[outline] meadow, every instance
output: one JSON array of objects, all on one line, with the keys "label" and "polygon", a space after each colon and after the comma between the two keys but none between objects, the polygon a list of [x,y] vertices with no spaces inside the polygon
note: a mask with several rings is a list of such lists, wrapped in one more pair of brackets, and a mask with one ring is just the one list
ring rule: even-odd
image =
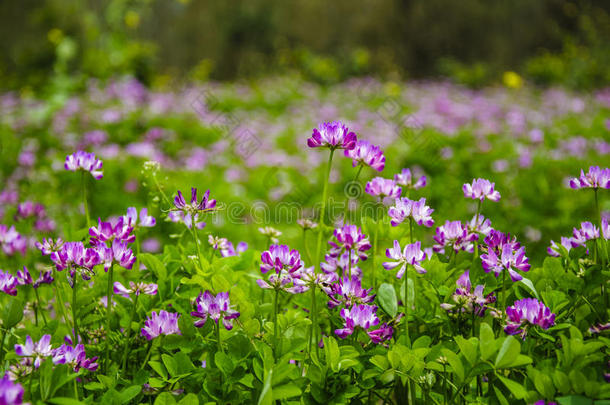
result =
[{"label": "meadow", "polygon": [[26,92],[0,94],[0,404],[252,404],[610,404],[609,274],[610,242],[610,89],[580,93],[560,88],[537,88],[508,73],[502,86],[468,89],[445,81],[395,82],[362,77],[326,87],[289,76],[235,83],[175,84],[151,90],[129,76],[104,82],[90,80],[82,91],[57,91],[37,98]]}]

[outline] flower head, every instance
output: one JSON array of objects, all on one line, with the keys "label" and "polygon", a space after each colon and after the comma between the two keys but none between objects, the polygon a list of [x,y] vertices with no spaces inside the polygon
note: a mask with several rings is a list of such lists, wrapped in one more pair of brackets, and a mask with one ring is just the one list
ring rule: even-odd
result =
[{"label": "flower head", "polygon": [[393,247],[386,250],[386,256],[393,261],[383,263],[383,267],[387,270],[392,270],[399,266],[401,267],[396,274],[397,278],[402,278],[408,265],[412,265],[418,273],[423,274],[427,271],[419,264],[427,257],[421,248],[421,242],[418,241],[412,244],[405,245],[404,249],[401,249],[399,242],[395,239],[394,241]]},{"label": "flower head", "polygon": [[102,168],[103,164],[101,160],[95,158],[95,154],[82,151],[79,151],[67,156],[64,165],[65,169],[71,171],[83,170],[91,173],[91,174],[97,181],[103,177],[103,173]]},{"label": "flower head", "polygon": [[594,225],[590,222],[582,222],[580,229],[574,228],[573,231],[573,236],[571,239],[573,247],[581,246],[585,246],[587,241],[591,240],[598,239],[600,235],[599,229]]},{"label": "flower head", "polygon": [[507,323],[504,329],[507,334],[512,335],[520,334],[523,339],[526,336],[528,327],[535,325],[539,326],[543,329],[547,329],[555,324],[555,314],[541,302],[534,298],[525,298],[515,302],[514,305],[506,308]]},{"label": "flower head", "polygon": [[350,150],[355,148],[357,139],[356,134],[349,131],[345,125],[338,121],[321,123],[317,129],[313,129],[312,136],[307,141],[308,146],[312,148],[319,147],[326,147],[332,149],[343,149]]},{"label": "flower head", "polygon": [[135,207],[130,207],[127,209],[127,213],[124,217],[124,222],[127,226],[135,229],[142,227],[154,227],[156,223],[156,219],[153,217],[148,215],[148,209],[145,207],[140,210],[139,217],[138,212]]},{"label": "flower head", "polygon": [[141,333],[147,340],[151,340],[161,335],[182,334],[178,326],[178,319],[181,314],[175,313],[170,313],[164,310],[160,310],[158,315],[154,310],[149,319],[148,317],[144,324],[145,326],[141,329]]},{"label": "flower head", "polygon": [[19,356],[26,356],[34,359],[34,367],[37,368],[39,367],[43,359],[52,355],[53,353],[50,342],[51,340],[51,335],[46,334],[38,342],[34,343],[32,339],[29,335],[26,338],[25,346],[19,344],[15,345],[15,353]]},{"label": "flower head", "polygon": [[9,295],[16,296],[17,294],[17,287],[19,284],[19,280],[7,271],[7,272],[0,270],[0,290]]},{"label": "flower head", "polygon": [[508,271],[512,281],[518,281],[523,278],[516,270],[527,272],[531,267],[525,254],[525,247],[520,246],[516,239],[511,239],[509,234],[504,234],[501,232],[494,230],[485,238],[485,245],[482,249],[486,251],[481,256],[483,269],[488,273],[492,270],[497,278],[503,270]]},{"label": "flower head", "polygon": [[238,256],[242,253],[246,251],[248,248],[248,244],[245,242],[239,242],[235,248],[233,244],[233,243],[229,241],[227,241],[226,245],[220,250],[221,252],[221,256],[223,257]]},{"label": "flower head", "polygon": [[108,271],[113,264],[117,264],[126,269],[131,269],[136,260],[136,258],[131,249],[127,244],[115,239],[109,247],[102,243],[98,243],[96,247],[100,260],[100,264],[104,264],[104,270]]},{"label": "flower head", "polygon": [[129,243],[132,243],[135,239],[135,234],[131,234],[134,228],[129,225],[129,217],[121,217],[117,220],[112,222],[111,221],[105,222],[101,221],[101,218],[98,218],[98,226],[89,228],[89,233],[92,238],[92,244],[96,244],[99,242],[105,242],[117,240]]},{"label": "flower head", "polygon": [[[561,250],[559,246],[552,239],[551,241],[551,245],[547,248],[547,252],[550,256],[555,257],[560,257],[560,254]],[[560,245],[562,246],[569,252],[573,246],[573,239],[571,238],[564,237],[562,236],[560,240],[561,240]]]},{"label": "flower head", "polygon": [[331,248],[329,252],[331,256],[336,257],[345,252],[353,252],[353,254],[358,256],[362,260],[366,260],[368,256],[365,252],[371,248],[371,245],[367,237],[362,233],[361,229],[354,225],[343,225],[343,226],[334,230],[333,234],[336,241],[329,241]]},{"label": "flower head", "polygon": [[318,224],[310,219],[305,218],[301,218],[296,221],[299,226],[305,230],[313,229],[317,227],[319,225]]},{"label": "flower head", "polygon": [[449,311],[459,310],[461,312],[474,313],[479,316],[484,316],[485,312],[489,308],[489,304],[495,303],[496,299],[493,293],[491,293],[486,296],[483,295],[484,287],[483,285],[477,285],[473,292],[468,270],[466,270],[456,282],[457,287],[455,293],[451,296],[455,304],[449,304],[447,303],[441,304],[441,307]]},{"label": "flower head", "polygon": [[380,177],[375,177],[365,185],[365,192],[382,200],[387,197],[392,198],[396,198],[400,197],[402,190],[392,179],[387,179]]},{"label": "flower head", "polygon": [[[351,273],[361,279],[362,276],[362,270],[357,265],[361,259],[358,255],[347,252],[343,252],[341,255],[334,256],[330,254],[325,255],[325,261],[319,264],[324,273],[334,275],[337,280],[341,276],[348,275],[351,268]],[[351,255],[351,267],[350,265],[349,260]]]},{"label": "flower head", "polygon": [[425,187],[427,183],[427,179],[426,176],[422,176],[417,179],[415,179],[410,169],[406,168],[402,169],[401,173],[395,174],[394,179],[395,183],[403,188],[408,190],[412,189],[416,190]]},{"label": "flower head", "polygon": [[10,380],[8,374],[3,375],[5,376],[0,380],[0,404],[13,405],[21,405],[23,400],[24,390],[21,385]]},{"label": "flower head", "polygon": [[411,218],[419,225],[430,227],[435,223],[431,216],[433,209],[426,205],[426,199],[422,197],[419,201],[414,201],[405,197],[403,198],[397,198],[394,205],[388,209],[388,214],[391,218],[391,226],[397,226],[403,222],[406,218]]},{"label": "flower head", "polygon": [[467,225],[463,224],[459,221],[451,221],[447,220],[444,225],[436,228],[436,234],[433,238],[436,243],[433,247],[433,251],[444,253],[446,247],[452,248],[456,253],[462,250],[472,253],[474,249],[473,241],[478,240],[478,235],[475,233],[470,233]]},{"label": "flower head", "polygon": [[113,287],[114,294],[120,295],[128,299],[130,295],[133,294],[137,296],[141,294],[153,295],[157,295],[158,288],[157,284],[153,283],[148,284],[141,282],[135,283],[132,281],[129,282],[129,288],[125,287],[122,283],[118,282],[114,282]]},{"label": "flower head", "polygon": [[6,255],[11,256],[18,252],[25,256],[27,248],[27,241],[25,237],[17,232],[14,226],[8,227],[0,223],[0,246],[2,250]]},{"label": "flower head", "polygon": [[489,180],[478,178],[473,180],[472,184],[467,183],[463,185],[463,189],[464,195],[467,198],[477,199],[481,201],[488,199],[492,201],[496,202],[500,200],[500,193],[496,190],[494,190],[495,183],[491,183]]},{"label": "flower head", "polygon": [[468,224],[468,232],[472,234],[481,234],[486,236],[493,230],[490,219],[486,219],[483,215],[479,214],[478,217],[475,215]]},{"label": "flower head", "polygon": [[101,263],[101,257],[96,248],[86,248],[82,242],[68,242],[63,245],[59,251],[53,252],[49,255],[51,261],[55,264],[57,271],[62,271],[69,268],[71,278],[73,277],[76,271],[79,271],[84,280],[89,280],[91,275],[94,274],[93,269],[95,266]]},{"label": "flower head", "polygon": [[581,175],[577,178],[573,178],[569,181],[571,189],[591,188],[598,189],[596,188],[610,189],[610,168],[600,169],[600,166],[591,166],[586,174],[581,169]]},{"label": "flower head", "polygon": [[42,284],[51,284],[54,280],[52,276],[52,270],[41,271],[38,278],[35,282],[30,274],[30,272],[25,265],[22,270],[17,271],[16,277],[20,285],[31,285],[35,288],[37,288]]},{"label": "flower head", "polygon": [[81,369],[85,369],[91,371],[96,371],[98,367],[96,361],[98,358],[97,356],[90,358],[86,357],[85,349],[83,344],[77,344],[75,347],[70,344],[64,344],[53,351],[53,364],[66,364],[72,366],[75,372],[77,372]]},{"label": "flower head", "polygon": [[349,308],[343,308],[340,313],[341,316],[344,320],[344,328],[334,330],[336,335],[343,339],[353,334],[355,330],[359,327],[366,330],[378,324],[379,320],[376,314],[377,306],[359,304]]},{"label": "flower head", "polygon": [[229,294],[228,292],[221,292],[214,296],[211,292],[206,290],[204,293],[200,293],[195,302],[196,311],[190,312],[193,317],[201,318],[193,324],[197,327],[203,327],[208,317],[218,324],[221,319],[224,326],[227,330],[231,330],[233,326],[232,320],[238,317],[240,313],[231,309],[230,305]]},{"label": "flower head", "polygon": [[266,226],[264,227],[260,227],[258,230],[261,234],[269,238],[270,242],[277,244],[279,241],[278,237],[282,235],[282,232],[270,226]]},{"label": "flower head", "polygon": [[263,274],[267,273],[270,270],[274,270],[277,275],[283,270],[285,270],[292,274],[302,266],[301,256],[297,250],[292,250],[286,245],[271,245],[267,251],[264,251],[261,255],[261,264],[260,269]]},{"label": "flower head", "polygon": [[382,150],[378,147],[364,140],[358,140],[354,148],[350,150],[346,149],[344,153],[346,157],[353,159],[353,168],[359,165],[368,166],[380,172],[385,168],[385,157]]},{"label": "flower head", "polygon": [[330,300],[328,303],[329,308],[334,308],[340,305],[343,305],[348,308],[355,304],[367,304],[373,302],[375,298],[375,294],[371,294],[372,288],[366,289],[362,288],[361,281],[357,276],[352,276],[351,279],[347,277],[340,278],[338,282],[331,285],[331,290],[329,296]]},{"label": "flower head", "polygon": [[178,191],[178,195],[174,199],[174,203],[175,209],[193,215],[199,213],[203,213],[215,210],[216,208],[216,200],[209,198],[210,194],[210,190],[207,190],[201,200],[199,202],[197,195],[197,188],[191,188],[191,196],[190,203],[187,204],[181,191]]},{"label": "flower head", "polygon": [[35,246],[41,251],[42,255],[46,256],[51,254],[51,253],[59,251],[65,242],[60,238],[54,240],[50,238],[43,238],[43,242],[36,242]]}]

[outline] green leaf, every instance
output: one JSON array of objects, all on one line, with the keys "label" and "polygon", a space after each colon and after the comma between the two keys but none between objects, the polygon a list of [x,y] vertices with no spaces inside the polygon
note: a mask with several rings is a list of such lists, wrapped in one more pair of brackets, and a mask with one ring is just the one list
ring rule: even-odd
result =
[{"label": "green leaf", "polygon": [[390,317],[394,318],[396,315],[398,310],[398,306],[396,293],[393,285],[386,283],[384,283],[379,286],[377,297],[381,307]]},{"label": "green leaf", "polygon": [[527,394],[527,392],[523,386],[523,385],[505,377],[504,377],[497,374],[496,375],[501,381],[517,399],[523,399]]},{"label": "green leaf", "polygon": [[505,339],[500,349],[495,361],[495,367],[500,369],[510,367],[520,353],[520,344],[513,336],[509,336],[505,338]]},{"label": "green leaf", "polygon": [[126,404],[128,403],[134,398],[142,391],[142,387],[138,385],[134,385],[126,388],[120,393],[121,401],[122,404]]},{"label": "green leaf", "polygon": [[234,364],[229,356],[222,352],[216,352],[214,359],[216,365],[221,371],[225,376],[230,376],[233,372],[234,368]]},{"label": "green leaf", "polygon": [[154,403],[154,405],[167,405],[176,404],[176,402],[174,396],[168,392],[162,392],[156,399]]},{"label": "green leaf", "polygon": [[178,375],[177,365],[176,362],[173,357],[170,356],[164,353],[161,357],[164,365],[169,374],[169,375],[173,377]]},{"label": "green leaf", "polygon": [[300,396],[302,392],[300,388],[296,384],[292,383],[281,385],[273,388],[273,400],[280,400]]},{"label": "green leaf", "polygon": [[577,395],[571,395],[569,396],[559,397],[554,399],[561,405],[592,405],[594,402],[590,399],[583,396]]},{"label": "green leaf", "polygon": [[9,303],[5,303],[2,313],[3,328],[9,329],[17,325],[21,321],[23,317],[24,303],[20,298],[14,297],[10,297]]},{"label": "green leaf", "polygon": [[464,339],[461,335],[455,336],[455,340],[461,352],[472,367],[478,362],[476,344],[471,341]]},{"label": "green leaf", "polygon": [[272,381],[273,371],[271,368],[267,374],[261,393],[258,400],[258,405],[273,405],[273,398]]},{"label": "green leaf", "polygon": [[157,277],[157,281],[164,281],[167,277],[167,273],[165,265],[155,255],[147,253],[140,253],[139,257],[141,262],[145,265],[147,269],[151,270],[155,275]]},{"label": "green leaf", "polygon": [[479,346],[481,354],[481,359],[485,361],[486,360],[490,359],[496,350],[496,345],[494,333],[490,325],[486,323],[482,323],[480,327],[480,332],[479,336],[480,338],[480,342]]},{"label": "green leaf", "polygon": [[327,364],[334,372],[338,372],[338,366],[340,355],[340,353],[337,342],[334,338],[329,336],[330,337],[324,337],[324,348],[326,359]]},{"label": "green leaf", "polygon": [[198,397],[194,394],[190,393],[192,394],[188,394],[177,403],[180,405],[199,405],[199,401]]},{"label": "green leaf", "polygon": [[84,403],[73,398],[65,397],[57,397],[47,400],[49,403],[57,405],[83,405]]},{"label": "green leaf", "polygon": [[526,278],[522,278],[522,280],[520,280],[520,284],[521,283],[527,287],[537,299],[540,299],[539,295],[532,282],[532,281]]},{"label": "green leaf", "polygon": [[442,349],[442,353],[445,357],[452,368],[454,373],[458,378],[459,382],[463,381],[465,376],[465,372],[461,361],[455,353],[448,349]]},{"label": "green leaf", "polygon": [[166,380],[168,379],[168,375],[167,371],[163,365],[157,361],[149,361],[148,364],[152,369],[156,371],[159,376]]},{"label": "green leaf", "polygon": [[534,380],[534,384],[537,390],[546,398],[553,398],[555,395],[555,388],[551,379],[549,376],[542,372],[539,372],[535,374]]}]

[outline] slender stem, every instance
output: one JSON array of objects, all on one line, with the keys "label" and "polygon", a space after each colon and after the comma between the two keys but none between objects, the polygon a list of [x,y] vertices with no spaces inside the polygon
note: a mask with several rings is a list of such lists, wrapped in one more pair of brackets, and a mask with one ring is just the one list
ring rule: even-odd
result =
[{"label": "slender stem", "polygon": [[3,368],[4,362],[4,355],[5,357],[4,349],[4,345],[6,337],[8,331],[6,328],[2,328],[2,334],[0,344],[0,368]]},{"label": "slender stem", "polygon": [[111,316],[112,312],[113,276],[113,266],[111,265],[108,272],[107,297],[107,303],[106,326],[106,344],[105,367],[106,372],[110,366],[110,346]]},{"label": "slender stem", "polygon": [[156,175],[155,175],[153,176],[152,176],[155,183],[155,185],[157,189],[162,196],[165,201],[170,207],[173,205],[172,203],[166,195],[164,191],[162,189],[156,177]]},{"label": "slender stem", "polygon": [[274,346],[273,351],[276,361],[278,356],[278,355],[277,351],[279,338],[278,337],[278,306],[279,290],[275,288],[275,292],[273,306],[273,314],[274,332],[274,336],[273,338],[274,342]]},{"label": "slender stem", "polygon": [[[201,269],[204,270],[203,260],[204,260],[201,252],[200,243],[197,234],[196,235],[195,223],[193,222],[191,230],[197,249],[197,251],[199,259]],[[213,250],[212,253],[213,255]]]},{"label": "slender stem", "polygon": [[326,170],[326,174],[324,182],[322,200],[321,212],[319,222],[319,230],[315,260],[319,260],[321,251],[322,243],[322,238],[324,231],[324,224],[325,218],[329,179],[332,165],[332,161],[334,153],[334,149],[331,149],[327,166]]},{"label": "slender stem", "polygon": [[[479,217],[482,204],[482,200],[478,200],[476,213],[475,218],[474,231],[478,234],[477,230],[478,230]],[[473,263],[474,265],[474,261],[478,258],[478,240],[474,240],[474,250]]]},{"label": "slender stem", "polygon": [[505,309],[505,286],[506,270],[505,270],[501,273],[503,273],[502,280],[501,300],[501,307],[504,311]]},{"label": "slender stem", "polygon": [[77,378],[73,379],[74,397],[78,402],[79,399],[79,394],[77,384],[77,380],[75,379]]},{"label": "slender stem", "polygon": [[218,322],[216,326],[216,333],[218,348],[219,351],[223,353],[224,352],[222,346],[220,331],[222,319],[222,315]]},{"label": "slender stem", "polygon": [[599,207],[598,196],[598,189],[596,188],[594,188],[595,205],[596,211],[597,220],[599,221],[600,233],[601,231],[601,222],[602,220],[600,211]]},{"label": "slender stem", "polygon": [[153,340],[149,341],[146,355],[144,360],[141,366],[140,370],[141,370],[145,368],[147,364],[149,359],[152,352]]},{"label": "slender stem", "polygon": [[351,254],[351,249],[348,249],[348,260],[349,278],[349,279],[351,283],[352,275],[352,271]]},{"label": "slender stem", "polygon": [[[34,291],[36,296],[38,310],[39,309],[41,308],[40,303],[40,299],[39,295],[38,290],[37,288],[33,288]],[[42,310],[41,309],[41,313],[45,326],[47,326],[47,322],[46,317],[44,313],[46,311]]]},{"label": "slender stem", "polygon": [[90,221],[88,208],[87,193],[87,189],[86,176],[85,171],[81,171],[82,186],[83,198],[84,207],[86,222],[86,226],[89,227],[90,225]]},{"label": "slender stem", "polygon": [[136,255],[135,270],[139,271],[140,269],[140,263],[139,259],[141,250],[140,235],[139,236],[136,230],[134,230],[134,233],[136,237],[135,244],[136,242]]},{"label": "slender stem", "polygon": [[77,274],[78,273],[74,272],[72,290],[72,303],[71,305],[73,321],[74,329],[74,345],[78,344],[78,336],[79,338],[77,315],[76,317],[77,287]]},{"label": "slender stem", "polygon": [[413,239],[414,241],[413,234],[413,218],[411,217],[409,217],[409,226],[410,244],[413,244]]},{"label": "slender stem", "polygon": [[134,304],[131,312],[128,326],[125,346],[122,358],[121,373],[125,369],[130,345],[130,339],[132,332],[132,328],[131,326],[135,317],[137,310],[137,306],[139,295],[136,295],[134,299]]},{"label": "slender stem", "polygon": [[307,230],[304,229],[303,232],[303,242],[304,248],[308,258],[309,263],[313,265],[314,264],[310,251],[309,247],[307,243],[307,237],[306,239]]},{"label": "slender stem", "polygon": [[[344,224],[346,224],[350,221],[348,221],[349,213],[349,207],[351,199],[348,193],[347,198],[345,205],[344,214]],[[364,166],[360,164],[357,171],[355,176],[351,183],[355,183],[358,179],[361,172]]]},{"label": "slender stem", "polygon": [[314,331],[316,319],[315,306],[315,292],[316,288],[314,284],[311,287],[311,295],[310,316],[311,324],[309,329],[308,350],[309,360],[311,361],[312,346],[312,342],[315,340]]},{"label": "slender stem", "polygon": [[405,330],[406,343],[409,348],[410,346],[409,328],[408,315],[408,309],[409,311],[408,304],[408,269],[408,265],[405,271],[405,280],[403,288],[404,298],[404,304],[405,326]]},{"label": "slender stem", "polygon": [[376,275],[377,271],[376,264],[376,257],[378,241],[378,235],[379,225],[376,217],[375,222],[375,226],[373,244],[373,250],[372,254],[373,258],[372,263],[372,269],[373,287],[376,292],[377,284]]},{"label": "slender stem", "polygon": [[55,281],[54,286],[58,303],[58,305],[55,305],[56,308],[59,307],[59,309],[66,325],[69,325],[68,318],[66,314],[64,301],[60,290],[58,286],[58,281]]}]

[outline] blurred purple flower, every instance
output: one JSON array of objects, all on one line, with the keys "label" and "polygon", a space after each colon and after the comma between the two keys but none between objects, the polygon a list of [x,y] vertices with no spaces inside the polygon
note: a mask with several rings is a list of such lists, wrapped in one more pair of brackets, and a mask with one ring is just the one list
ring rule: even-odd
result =
[{"label": "blurred purple flower", "polygon": [[47,335],[42,335],[42,338],[38,342],[34,343],[32,339],[29,335],[26,338],[25,346],[18,344],[14,346],[15,352],[18,356],[22,356],[29,357],[34,359],[34,367],[38,369],[43,359],[52,355],[53,351],[50,343],[51,339],[51,335]]},{"label": "blurred purple flower", "polygon": [[10,380],[8,374],[5,374],[3,378],[0,381],[0,404],[13,405],[21,405],[23,402],[24,389],[19,383],[15,383]]},{"label": "blurred purple flower", "polygon": [[496,190],[494,190],[495,183],[491,183],[489,180],[478,178],[473,180],[472,184],[467,183],[463,185],[463,191],[466,198],[478,199],[481,201],[488,199],[495,202],[499,201],[501,197],[499,192]]},{"label": "blurred purple flower", "polygon": [[149,284],[141,282],[136,283],[132,281],[129,282],[129,288],[126,287],[121,283],[117,281],[113,285],[113,290],[115,294],[120,295],[128,299],[131,293],[137,296],[141,294],[153,295],[157,295],[158,288],[157,284],[153,283],[149,283]]},{"label": "blurred purple flower", "polygon": [[0,270],[0,290],[9,295],[13,296],[17,296],[17,287],[19,284],[19,280],[8,272],[6,272]]},{"label": "blurred purple flower", "polygon": [[97,180],[101,179],[103,177],[103,173],[102,168],[103,164],[101,160],[95,158],[95,154],[85,152],[80,150],[67,156],[65,161],[64,166],[66,170],[73,171],[82,170],[90,172],[93,177]]},{"label": "blurred purple flower", "polygon": [[425,187],[427,184],[427,180],[426,176],[422,175],[415,182],[414,176],[409,168],[403,168],[402,171],[394,176],[394,180],[397,185],[401,186],[405,189],[408,190],[412,189],[416,190]]},{"label": "blurred purple flower", "polygon": [[353,159],[353,168],[359,165],[368,166],[380,172],[385,168],[385,157],[382,150],[378,147],[365,140],[358,140],[355,147],[352,150],[346,149],[344,153],[346,157]]},{"label": "blurred purple flower", "polygon": [[365,191],[367,193],[370,195],[375,196],[382,200],[387,197],[394,198],[400,197],[402,190],[392,179],[387,179],[380,177],[375,177],[370,181],[366,184]]},{"label": "blurred purple flower", "polygon": [[131,228],[136,229],[140,227],[154,227],[156,223],[156,219],[153,217],[148,215],[148,209],[145,207],[140,210],[139,217],[138,212],[135,207],[129,207],[127,210],[127,214],[122,218],[126,226]]},{"label": "blurred purple flower", "polygon": [[403,222],[406,218],[411,218],[419,225],[430,227],[435,223],[431,216],[431,214],[435,211],[426,205],[426,199],[422,197],[419,201],[410,200],[409,198],[404,197],[395,199],[395,205],[389,208],[388,214],[391,218],[391,226],[397,226]]},{"label": "blurred purple flower", "polygon": [[470,233],[467,226],[459,221],[451,221],[447,220],[444,225],[436,228],[436,234],[433,238],[436,243],[433,247],[434,252],[441,253],[445,253],[445,247],[451,247],[456,253],[462,250],[472,253],[474,249],[473,241],[478,240],[478,235],[475,233]]}]

